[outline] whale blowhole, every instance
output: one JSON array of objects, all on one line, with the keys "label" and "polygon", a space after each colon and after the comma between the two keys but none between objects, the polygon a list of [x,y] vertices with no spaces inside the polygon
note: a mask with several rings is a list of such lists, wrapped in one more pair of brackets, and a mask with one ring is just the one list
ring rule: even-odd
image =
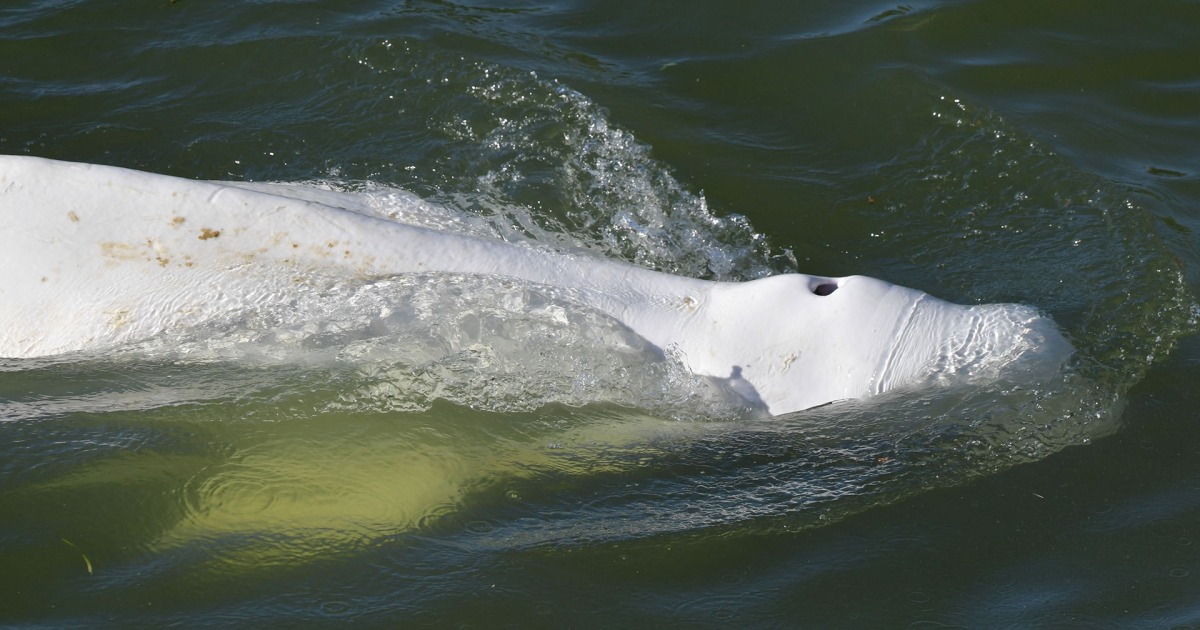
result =
[{"label": "whale blowhole", "polygon": [[813,293],[818,296],[828,296],[838,289],[838,285],[833,282],[824,282],[816,285],[812,290]]}]

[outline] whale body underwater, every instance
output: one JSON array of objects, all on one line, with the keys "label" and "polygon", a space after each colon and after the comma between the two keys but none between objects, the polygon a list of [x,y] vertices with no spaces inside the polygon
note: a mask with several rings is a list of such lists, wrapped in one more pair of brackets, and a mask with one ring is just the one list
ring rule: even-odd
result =
[{"label": "whale body underwater", "polygon": [[417,273],[481,274],[561,289],[574,301],[610,316],[695,374],[716,379],[754,405],[778,415],[950,377],[992,376],[1025,361],[1061,365],[1072,350],[1051,319],[1020,304],[956,305],[921,292],[863,276],[832,278],[789,273],[746,282],[718,282],[676,276],[581,252],[564,252],[398,222],[368,208],[361,195],[293,185],[197,181],[115,167],[0,155],[0,358],[21,359],[104,349],[205,322],[237,309],[251,309],[313,287],[311,276],[372,279]]}]

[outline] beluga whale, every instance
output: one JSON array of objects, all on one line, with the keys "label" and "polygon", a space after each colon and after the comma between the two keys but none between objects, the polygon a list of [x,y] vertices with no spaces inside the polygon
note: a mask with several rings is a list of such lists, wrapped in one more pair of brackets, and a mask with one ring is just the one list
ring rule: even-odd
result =
[{"label": "beluga whale", "polygon": [[236,309],[251,309],[314,288],[311,277],[381,279],[405,274],[436,273],[493,276],[555,288],[575,302],[609,316],[696,375],[712,378],[769,414],[784,414],[847,399],[859,399],[940,379],[997,374],[1016,363],[1035,359],[1061,363],[1072,350],[1051,319],[1028,306],[1016,304],[960,305],[878,279],[785,274],[744,282],[720,282],[677,276],[582,252],[565,252],[401,222],[368,210],[356,194],[287,185],[198,181],[102,165],[73,163],[26,156],[0,156],[0,358],[19,359],[101,350],[206,322]]}]

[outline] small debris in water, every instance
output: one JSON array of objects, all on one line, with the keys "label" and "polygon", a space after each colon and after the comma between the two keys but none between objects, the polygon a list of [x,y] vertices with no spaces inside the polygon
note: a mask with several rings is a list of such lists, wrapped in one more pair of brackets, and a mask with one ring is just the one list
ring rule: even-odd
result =
[{"label": "small debris in water", "polygon": [[[80,551],[81,556],[85,564],[86,569],[88,574],[91,575],[93,574],[93,568],[89,558],[85,554]],[[79,551],[78,547],[70,541],[64,538],[60,539],[65,543],[78,551]]]}]

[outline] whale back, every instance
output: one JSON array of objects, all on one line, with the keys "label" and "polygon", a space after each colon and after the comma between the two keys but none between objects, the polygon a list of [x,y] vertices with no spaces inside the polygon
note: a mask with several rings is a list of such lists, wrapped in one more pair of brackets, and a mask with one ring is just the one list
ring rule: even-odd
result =
[{"label": "whale back", "polygon": [[297,187],[195,181],[106,166],[69,163],[28,157],[0,156],[0,234],[5,235],[0,261],[6,276],[0,290],[0,357],[44,356],[116,344],[153,335],[170,328],[193,325],[234,310],[252,310],[349,278],[363,280],[396,274],[434,272],[501,274],[553,285],[569,285],[573,277],[606,278],[616,263],[600,260],[576,262],[569,256],[559,256],[550,264],[551,252],[400,223],[373,214],[352,195]]}]

